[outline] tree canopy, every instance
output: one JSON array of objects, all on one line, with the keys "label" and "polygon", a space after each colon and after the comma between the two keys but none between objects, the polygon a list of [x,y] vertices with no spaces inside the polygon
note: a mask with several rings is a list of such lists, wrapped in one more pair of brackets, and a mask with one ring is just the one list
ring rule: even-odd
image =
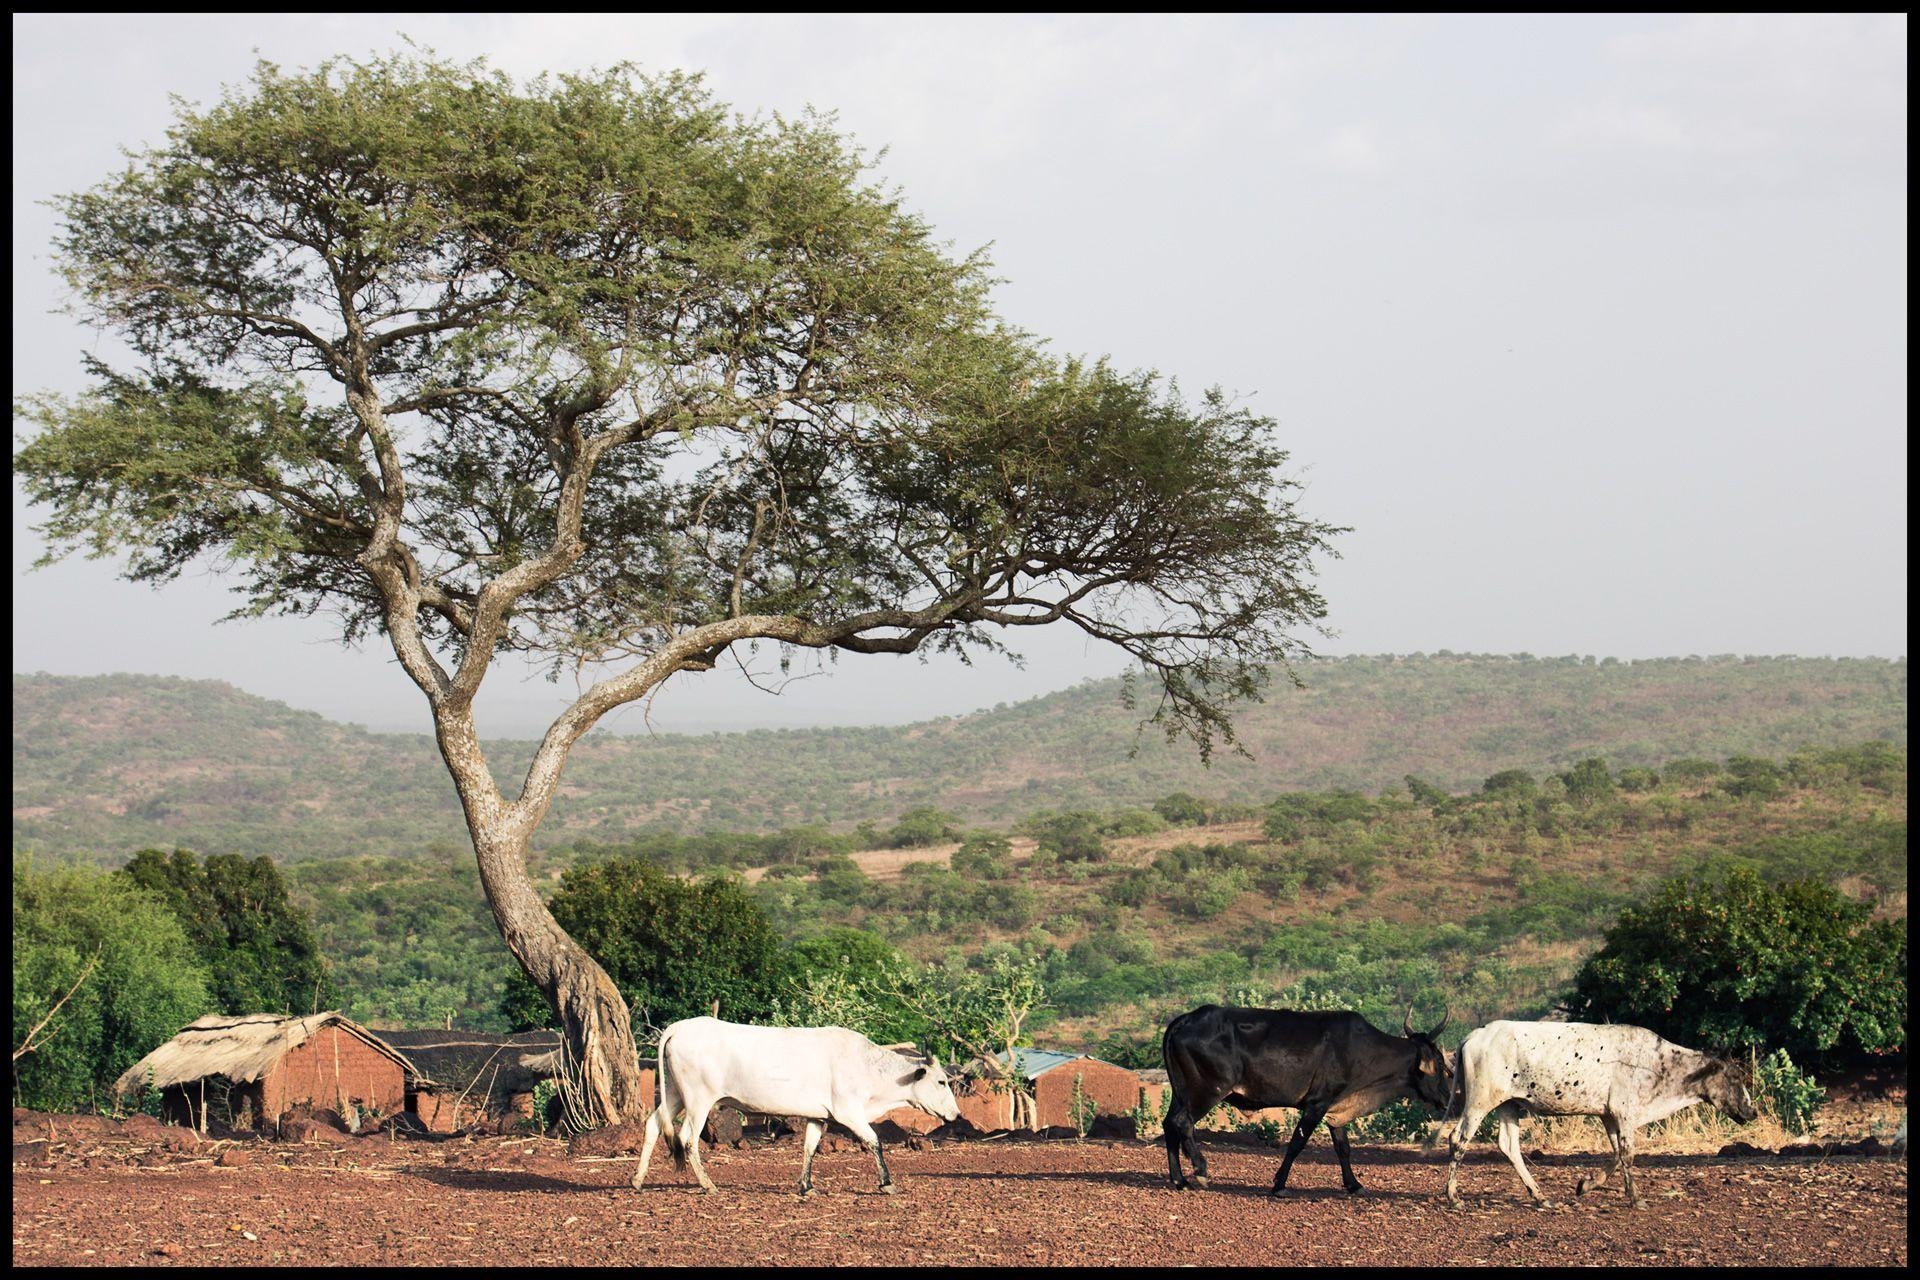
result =
[{"label": "tree canopy", "polygon": [[[550,905],[561,926],[608,972],[630,1008],[660,1029],[674,1020],[708,1013],[717,999],[722,1017],[735,1021],[757,1021],[765,1017],[785,968],[785,945],[741,880],[717,874],[695,881],[682,880],[652,863],[638,859],[618,858],[565,872]],[[516,1029],[549,1025],[552,1012],[528,983],[515,983],[506,994],[506,1013]]]},{"label": "tree canopy", "polygon": [[[405,54],[290,73],[270,64],[206,110],[181,105],[167,140],[94,189],[60,198],[56,255],[81,315],[125,341],[134,358],[119,368],[87,357],[94,385],[78,397],[28,396],[15,409],[33,428],[14,461],[51,551],[125,556],[128,577],[160,583],[207,559],[234,575],[243,615],[279,612],[336,617],[345,642],[380,634],[427,701],[502,938],[563,1022],[591,1115],[623,1119],[645,1107],[620,992],[543,904],[524,866],[529,838],[551,808],[571,747],[610,711],[756,643],[836,654],[998,650],[1003,628],[1064,622],[1130,653],[1160,686],[1151,719],[1209,751],[1233,735],[1228,709],[1309,651],[1295,633],[1325,616],[1311,573],[1337,529],[1301,515],[1271,423],[1213,389],[1192,403],[1160,375],[1063,357],[993,314],[985,256],[951,257],[827,116],[741,117],[712,99],[697,76],[615,69],[515,83],[501,72]],[[501,791],[475,725],[474,700],[496,657],[510,652],[597,678],[552,722],[515,795]]]},{"label": "tree canopy", "polygon": [[55,1112],[106,1105],[111,1085],[119,1075],[190,1022],[212,1011],[206,970],[177,918],[159,898],[121,875],[74,867],[37,868],[29,861],[15,859],[12,892],[12,990],[15,1105]]},{"label": "tree canopy", "polygon": [[143,849],[121,870],[130,880],[160,897],[173,911],[197,949],[208,974],[215,1007],[220,1012],[237,1015],[261,1012],[311,1013],[339,1007],[340,994],[321,955],[307,913],[290,902],[286,885],[271,858],[215,854],[201,863],[192,851]]},{"label": "tree canopy", "polygon": [[15,460],[56,551],[128,552],[131,577],[164,581],[201,556],[223,557],[252,611],[333,612],[349,640],[383,628],[418,634],[435,652],[401,656],[429,689],[474,645],[540,654],[558,665],[673,654],[668,670],[697,669],[743,638],[858,652],[995,646],[990,628],[1064,620],[1132,652],[1166,684],[1159,711],[1206,746],[1230,725],[1219,709],[1305,649],[1287,630],[1324,616],[1309,570],[1335,529],[1300,516],[1268,421],[1211,392],[1191,404],[1164,378],[1046,354],[1040,342],[993,317],[984,256],[949,257],[827,116],[740,118],[712,100],[697,76],[612,71],[514,84],[483,68],[404,56],[293,73],[262,63],[248,91],[180,117],[163,147],[135,156],[119,178],[56,202],[65,225],[55,247],[82,314],[123,337],[139,359],[124,370],[89,361],[96,386],[79,397],[30,396],[18,407],[38,430]]},{"label": "tree canopy", "polygon": [[1775,886],[1741,867],[1710,883],[1682,878],[1668,881],[1646,904],[1628,907],[1575,977],[1571,1007],[1579,1017],[1636,1023],[1694,1047],[1784,1049],[1798,1062],[1855,1063],[1865,1055],[1903,1050],[1907,1013],[1907,948],[1903,923],[1871,919],[1872,908],[1811,877]]}]

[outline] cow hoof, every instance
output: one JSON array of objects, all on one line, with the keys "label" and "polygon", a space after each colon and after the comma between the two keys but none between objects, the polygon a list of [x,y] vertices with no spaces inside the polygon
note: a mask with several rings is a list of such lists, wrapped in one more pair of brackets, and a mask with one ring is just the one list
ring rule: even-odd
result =
[{"label": "cow hoof", "polygon": [[897,1184],[888,1183],[881,1185],[878,1189],[880,1194],[887,1195],[893,1195],[899,1193],[899,1188]]},{"label": "cow hoof", "polygon": [[1209,1187],[1209,1180],[1206,1175],[1196,1174],[1191,1177],[1190,1182],[1191,1186],[1204,1190]]},{"label": "cow hoof", "polygon": [[809,1187],[799,1189],[798,1196],[803,1200],[812,1198],[815,1194],[814,1188]]},{"label": "cow hoof", "polygon": [[1363,1191],[1363,1187],[1356,1183],[1345,1187],[1345,1191],[1349,1196],[1358,1195]]},{"label": "cow hoof", "polygon": [[1646,1201],[1637,1196],[1630,1199],[1629,1203],[1632,1208],[1636,1210],[1640,1210],[1646,1208]]}]

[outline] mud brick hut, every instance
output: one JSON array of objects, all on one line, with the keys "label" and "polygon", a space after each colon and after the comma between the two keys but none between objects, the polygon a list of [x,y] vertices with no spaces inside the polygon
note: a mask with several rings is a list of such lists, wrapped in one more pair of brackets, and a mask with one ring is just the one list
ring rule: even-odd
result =
[{"label": "mud brick hut", "polygon": [[[508,1130],[521,1120],[534,1118],[534,1091],[540,1083],[561,1076],[561,1037],[557,1031],[534,1031],[510,1035],[455,1030],[390,1030],[377,1033],[406,1056],[418,1073],[408,1086],[405,1107],[428,1131],[449,1132],[471,1127],[493,1130]],[[647,1081],[648,1095],[652,1093],[650,1076]]]},{"label": "mud brick hut", "polygon": [[205,1131],[209,1117],[236,1128],[271,1131],[298,1108],[334,1111],[353,1129],[404,1110],[414,1067],[404,1056],[372,1032],[334,1011],[302,1017],[267,1014],[203,1016],[139,1061],[116,1081],[115,1093],[127,1095],[147,1085],[161,1090],[163,1120]]},{"label": "mud brick hut", "polygon": [[[1082,1098],[1094,1106],[1096,1116],[1115,1117],[1139,1105],[1142,1083],[1139,1073],[1087,1055],[1040,1049],[1015,1049],[1014,1064],[1022,1092],[1032,1099],[1030,1124],[1019,1121],[1020,1108],[1012,1091],[992,1090],[985,1081],[977,1081],[969,1092],[955,1092],[962,1118],[980,1130],[992,1132],[1023,1128],[1077,1127],[1072,1111],[1076,1081]],[[1006,1070],[1007,1054],[995,1055],[1001,1071]]]}]

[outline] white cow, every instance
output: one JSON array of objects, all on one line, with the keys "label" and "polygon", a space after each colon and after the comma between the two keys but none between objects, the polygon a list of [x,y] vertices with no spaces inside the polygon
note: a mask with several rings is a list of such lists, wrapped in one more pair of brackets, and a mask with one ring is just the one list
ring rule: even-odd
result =
[{"label": "white cow", "polygon": [[712,1108],[725,1098],[748,1112],[806,1118],[801,1195],[812,1193],[811,1164],[828,1120],[840,1123],[875,1152],[883,1194],[895,1191],[879,1140],[870,1122],[907,1103],[950,1122],[960,1114],[948,1078],[937,1059],[916,1060],[877,1045],[859,1033],[840,1027],[784,1028],[736,1024],[705,1016],[673,1022],[662,1034],[658,1050],[659,1105],[649,1118],[633,1188],[641,1188],[656,1139],[665,1133],[677,1167],[684,1168],[689,1154],[700,1185],[709,1193],[717,1190],[703,1168],[698,1137]]},{"label": "white cow", "polygon": [[1447,1200],[1458,1207],[1457,1171],[1465,1147],[1489,1112],[1499,1115],[1498,1144],[1537,1203],[1548,1203],[1522,1160],[1518,1122],[1523,1114],[1600,1116],[1615,1152],[1612,1167],[1578,1182],[1578,1194],[1604,1185],[1613,1171],[1622,1171],[1628,1201],[1638,1206],[1632,1168],[1637,1129],[1705,1100],[1745,1123],[1757,1116],[1747,1063],[1678,1046],[1637,1025],[1495,1021],[1471,1033],[1459,1047],[1457,1080],[1464,1099],[1460,1118],[1451,1136]]}]

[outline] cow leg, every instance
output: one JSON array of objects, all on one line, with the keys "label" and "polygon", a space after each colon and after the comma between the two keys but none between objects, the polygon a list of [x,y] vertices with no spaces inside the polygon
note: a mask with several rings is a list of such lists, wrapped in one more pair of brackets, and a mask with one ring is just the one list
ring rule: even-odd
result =
[{"label": "cow leg", "polygon": [[800,1193],[802,1197],[810,1196],[813,1191],[811,1168],[817,1149],[825,1130],[824,1122],[810,1118],[806,1120],[803,1155],[803,1167],[800,1185]]},{"label": "cow leg", "polygon": [[[1207,1162],[1195,1136],[1196,1121],[1214,1109],[1225,1095],[1221,1093],[1210,1098],[1204,1095],[1192,1100],[1175,1094],[1163,1123],[1163,1140],[1167,1149],[1171,1184],[1177,1190],[1184,1190],[1190,1185],[1204,1189],[1208,1186]],[[1192,1167],[1191,1179],[1183,1175],[1180,1164],[1180,1155],[1183,1151]]]},{"label": "cow leg", "polygon": [[1350,1143],[1346,1125],[1337,1126],[1329,1124],[1328,1129],[1341,1170],[1345,1190],[1350,1194],[1356,1194],[1362,1190],[1361,1185],[1352,1172],[1350,1160]]},{"label": "cow leg", "polygon": [[1522,1156],[1519,1122],[1522,1111],[1510,1101],[1496,1111],[1499,1118],[1498,1143],[1500,1149],[1508,1158],[1536,1203],[1543,1205],[1550,1203],[1541,1191],[1525,1165]]},{"label": "cow leg", "polygon": [[1311,1108],[1302,1106],[1300,1119],[1293,1134],[1269,1195],[1278,1196],[1284,1192],[1291,1166],[1308,1141],[1313,1130],[1318,1126],[1325,1114],[1325,1108]]},{"label": "cow leg", "polygon": [[1628,1201],[1635,1208],[1643,1207],[1644,1203],[1638,1193],[1634,1181],[1633,1166],[1636,1144],[1636,1128],[1622,1125],[1620,1135],[1620,1165],[1623,1175],[1624,1191]]},{"label": "cow leg", "polygon": [[665,1123],[662,1118],[663,1112],[657,1107],[649,1116],[645,1129],[645,1134],[641,1156],[631,1185],[636,1191],[640,1189],[649,1166],[652,1153],[656,1142]]},{"label": "cow leg", "polygon": [[841,1121],[856,1137],[868,1146],[875,1156],[879,1174],[879,1191],[883,1194],[894,1194],[898,1188],[892,1181],[884,1156],[883,1145],[869,1122],[863,1119],[855,1118]]},{"label": "cow leg", "polygon": [[1486,1110],[1476,1110],[1470,1105],[1463,1103],[1463,1111],[1449,1139],[1450,1162],[1445,1196],[1450,1206],[1458,1209],[1462,1204],[1457,1188],[1457,1171],[1465,1151],[1486,1115]]},{"label": "cow leg", "polygon": [[1577,1185],[1577,1195],[1604,1187],[1612,1173],[1620,1170],[1622,1159],[1622,1135],[1616,1118],[1609,1114],[1603,1114],[1601,1119],[1608,1136],[1613,1153],[1611,1166],[1591,1175],[1582,1178]]},{"label": "cow leg", "polygon": [[714,1104],[714,1100],[701,1105],[690,1107],[685,1111],[682,1129],[683,1139],[689,1152],[693,1169],[701,1187],[708,1193],[717,1192],[717,1188],[704,1169],[701,1135]]}]

